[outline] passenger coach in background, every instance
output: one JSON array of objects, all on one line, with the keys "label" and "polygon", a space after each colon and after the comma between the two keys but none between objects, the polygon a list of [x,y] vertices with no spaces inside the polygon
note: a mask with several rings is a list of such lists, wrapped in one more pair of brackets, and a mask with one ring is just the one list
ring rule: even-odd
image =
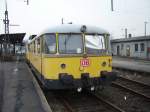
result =
[{"label": "passenger coach in background", "polygon": [[110,50],[109,33],[101,28],[91,26],[67,24],[62,25],[47,29],[33,39],[28,43],[26,44],[27,52],[26,51],[27,60],[31,65],[35,72],[38,78],[41,82],[45,88],[53,90],[64,89],[77,89],[78,92],[82,91],[83,88],[88,89],[92,91],[100,88],[116,79],[116,74],[112,70],[112,57],[109,50]]}]

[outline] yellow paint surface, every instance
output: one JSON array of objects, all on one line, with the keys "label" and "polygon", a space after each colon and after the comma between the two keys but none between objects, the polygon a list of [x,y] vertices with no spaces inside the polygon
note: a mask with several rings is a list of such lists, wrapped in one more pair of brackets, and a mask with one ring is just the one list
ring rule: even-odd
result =
[{"label": "yellow paint surface", "polygon": [[[88,57],[88,58],[90,62],[89,66],[85,67],[82,66],[80,62],[83,58],[81,57],[77,57],[65,58],[67,57],[61,58],[44,58],[43,61],[43,71],[42,69],[44,77],[48,79],[58,79],[59,75],[59,73],[67,73],[73,75],[74,78],[79,79],[81,77],[81,73],[89,73],[90,75],[90,77],[99,77],[100,75],[100,71],[111,71],[112,67],[108,65],[110,65],[108,60],[112,58],[108,56],[102,57]],[[61,64],[66,64],[66,68],[64,69],[61,68]],[[103,68],[102,64],[105,60],[106,64],[105,68],[104,66]]]}]

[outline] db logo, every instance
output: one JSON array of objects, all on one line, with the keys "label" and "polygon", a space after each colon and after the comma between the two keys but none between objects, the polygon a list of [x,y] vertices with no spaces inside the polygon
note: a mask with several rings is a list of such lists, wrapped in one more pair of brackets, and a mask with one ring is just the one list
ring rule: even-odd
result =
[{"label": "db logo", "polygon": [[84,67],[86,67],[90,65],[90,60],[88,59],[81,59],[80,61],[80,65]]}]

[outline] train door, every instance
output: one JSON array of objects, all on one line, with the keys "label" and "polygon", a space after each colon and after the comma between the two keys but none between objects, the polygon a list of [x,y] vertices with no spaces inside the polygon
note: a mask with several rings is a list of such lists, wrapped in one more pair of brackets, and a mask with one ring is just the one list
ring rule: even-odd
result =
[{"label": "train door", "polygon": [[130,45],[127,45],[126,48],[126,56],[130,56]]},{"label": "train door", "polygon": [[120,46],[118,44],[117,49],[117,54],[119,57],[120,53]]}]

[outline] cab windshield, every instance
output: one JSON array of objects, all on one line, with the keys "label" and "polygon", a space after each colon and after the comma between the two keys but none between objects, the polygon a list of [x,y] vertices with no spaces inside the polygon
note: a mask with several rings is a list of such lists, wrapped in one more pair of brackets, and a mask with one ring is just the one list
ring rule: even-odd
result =
[{"label": "cab windshield", "polygon": [[59,53],[62,54],[79,54],[83,53],[83,39],[81,34],[59,34]]},{"label": "cab windshield", "polygon": [[104,36],[100,35],[85,35],[85,41],[86,53],[89,54],[100,54],[106,52],[105,41],[104,40]]}]

